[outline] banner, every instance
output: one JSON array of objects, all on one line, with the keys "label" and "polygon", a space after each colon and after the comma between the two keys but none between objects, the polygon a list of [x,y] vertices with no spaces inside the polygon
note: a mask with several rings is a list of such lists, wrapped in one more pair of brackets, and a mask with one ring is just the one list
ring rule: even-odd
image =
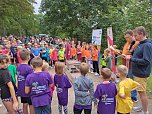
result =
[{"label": "banner", "polygon": [[97,30],[93,30],[92,35],[92,44],[97,45],[101,45],[102,31],[102,29],[95,29]]},{"label": "banner", "polygon": [[92,31],[92,44],[97,45],[98,49],[98,64],[100,64],[100,49],[101,45],[102,33],[102,29],[96,29]]},{"label": "banner", "polygon": [[[109,49],[111,45],[112,47],[114,43],[113,42],[113,36],[112,27],[108,27],[107,30],[107,37],[108,47]],[[111,54],[113,58],[112,61],[112,70],[114,74],[116,73],[116,69],[115,60],[115,55],[114,50],[111,50]]]}]

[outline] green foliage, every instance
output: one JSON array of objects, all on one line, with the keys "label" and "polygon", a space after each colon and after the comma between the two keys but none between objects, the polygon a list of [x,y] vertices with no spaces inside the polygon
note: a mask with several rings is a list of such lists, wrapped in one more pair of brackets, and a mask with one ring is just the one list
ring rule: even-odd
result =
[{"label": "green foliage", "polygon": [[151,5],[152,7],[150,0],[42,0],[41,8],[41,12],[45,13],[44,14],[43,22],[50,34],[53,34],[57,36],[61,33],[67,35],[65,36],[75,37],[79,39],[87,41],[91,40],[92,29],[97,28],[102,28],[103,30],[102,47],[105,48],[107,43],[106,39],[107,39],[106,33],[107,31],[107,27],[111,26],[113,27],[113,31],[115,44],[117,44],[120,49],[124,43],[123,33],[128,29],[133,29],[137,26],[145,26],[148,31],[150,36],[152,37],[152,34],[150,34],[150,31],[152,31],[152,12]]},{"label": "green foliage", "polygon": [[25,35],[35,34],[39,31],[37,29],[38,27],[37,21],[36,19],[36,15],[35,17],[34,12],[32,4],[33,2],[34,4],[35,0],[1,0],[0,5],[0,16],[1,14],[0,21],[0,35],[7,35],[11,34],[20,35],[24,34]]}]

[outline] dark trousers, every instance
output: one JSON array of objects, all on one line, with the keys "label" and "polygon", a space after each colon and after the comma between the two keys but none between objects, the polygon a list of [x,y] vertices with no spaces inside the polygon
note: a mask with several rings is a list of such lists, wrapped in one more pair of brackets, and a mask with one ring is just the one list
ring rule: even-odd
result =
[{"label": "dark trousers", "polygon": [[91,114],[91,109],[77,109],[74,107],[74,114],[81,114],[83,110],[84,110],[84,114]]},{"label": "dark trousers", "polygon": [[82,57],[82,62],[86,62],[85,57]]},{"label": "dark trousers", "polygon": [[99,75],[99,68],[98,61],[93,61],[93,72],[97,72]]},{"label": "dark trousers", "polygon": [[51,105],[46,105],[48,106],[43,106],[35,107],[35,114],[51,114]]},{"label": "dark trousers", "polygon": [[[122,113],[116,112],[118,113],[116,114],[124,114]],[[125,114],[129,114],[131,113],[127,113]]]}]

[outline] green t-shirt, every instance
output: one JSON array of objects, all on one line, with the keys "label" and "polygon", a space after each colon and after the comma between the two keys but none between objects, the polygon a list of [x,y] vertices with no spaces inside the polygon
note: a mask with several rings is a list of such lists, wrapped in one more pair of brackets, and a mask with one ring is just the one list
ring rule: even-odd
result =
[{"label": "green t-shirt", "polygon": [[11,73],[13,82],[16,84],[16,74],[17,70],[16,72],[16,66],[11,64],[8,66],[9,73],[10,72]]},{"label": "green t-shirt", "polygon": [[64,60],[64,49],[60,50],[59,49],[58,54],[59,60]]}]

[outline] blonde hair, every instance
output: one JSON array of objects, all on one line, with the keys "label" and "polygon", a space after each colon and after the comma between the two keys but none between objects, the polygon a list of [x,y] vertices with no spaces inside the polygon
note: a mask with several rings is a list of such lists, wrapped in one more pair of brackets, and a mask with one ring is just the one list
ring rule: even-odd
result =
[{"label": "blonde hair", "polygon": [[104,80],[105,79],[110,79],[112,74],[112,71],[110,69],[106,68],[102,68],[101,70],[101,74]]},{"label": "blonde hair", "polygon": [[129,75],[128,74],[128,68],[127,67],[123,65],[119,65],[117,68],[117,72],[123,74],[125,76]]},{"label": "blonde hair", "polygon": [[45,61],[43,59],[42,71],[47,71],[45,70],[49,68],[49,64]]},{"label": "blonde hair", "polygon": [[63,62],[56,62],[55,65],[55,70],[56,74],[60,74],[58,75],[64,74],[64,70],[65,66]]},{"label": "blonde hair", "polygon": [[80,68],[80,73],[85,76],[88,72],[89,71],[89,67],[88,64],[87,64],[83,62],[80,64],[79,70]]}]

